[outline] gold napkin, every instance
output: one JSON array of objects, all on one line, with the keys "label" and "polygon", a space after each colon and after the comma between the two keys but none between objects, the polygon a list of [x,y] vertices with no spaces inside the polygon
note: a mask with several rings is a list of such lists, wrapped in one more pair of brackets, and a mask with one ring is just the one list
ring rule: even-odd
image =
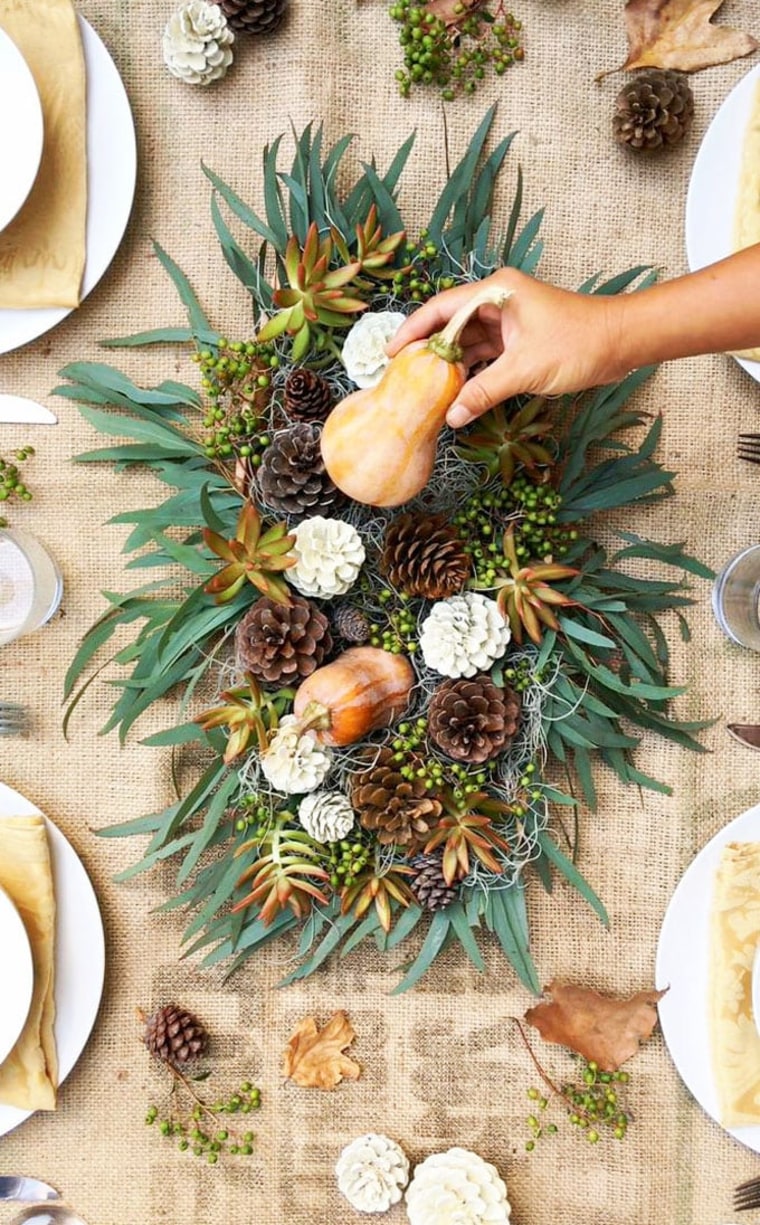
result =
[{"label": "gold napkin", "polygon": [[760,843],[731,843],[724,848],[716,875],[712,905],[709,998],[714,1075],[719,1097],[720,1120],[727,1128],[760,1124],[760,1040],[752,1013],[752,971],[755,953],[760,937]]},{"label": "gold napkin", "polygon": [[32,949],[34,965],[34,991],[29,1014],[23,1031],[11,1053],[0,1066],[0,1104],[31,1110],[55,1110],[58,1071],[54,1032],[55,1005],[54,994],[54,962],[55,906],[51,862],[44,819],[40,816],[11,818],[0,818],[0,884],[15,904],[25,925]]},{"label": "gold napkin", "polygon": [[[741,166],[734,225],[734,250],[739,251],[760,242],[760,81],[753,95],[749,122],[744,137]],[[760,362],[760,348],[740,352],[735,355]]]},{"label": "gold napkin", "polygon": [[27,201],[11,224],[0,233],[0,308],[76,307],[79,303],[81,282],[84,269],[87,195],[86,152],[86,77],[79,28],[71,0],[0,0],[0,26],[17,45],[33,74],[41,100],[44,120],[44,149],[38,176]]}]

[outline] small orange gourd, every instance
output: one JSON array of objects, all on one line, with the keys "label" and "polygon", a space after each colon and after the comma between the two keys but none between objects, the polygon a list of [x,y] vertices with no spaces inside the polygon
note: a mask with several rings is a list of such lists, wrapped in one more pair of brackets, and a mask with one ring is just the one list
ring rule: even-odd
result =
[{"label": "small orange gourd", "polygon": [[297,691],[294,702],[294,715],[314,732],[318,740],[327,745],[340,746],[356,742],[372,731],[388,725],[406,708],[414,681],[413,669],[405,656],[392,654],[378,647],[352,647],[330,663],[319,668],[303,681]]},{"label": "small orange gourd", "polygon": [[486,304],[502,306],[510,293],[487,286],[454,314],[444,330],[425,341],[411,342],[390,361],[376,387],[356,391],[337,404],[328,417],[321,436],[322,455],[329,476],[341,491],[358,502],[380,507],[395,507],[408,501],[424,488],[431,476],[435,460],[437,438],[450,408],[467,378],[458,337],[476,310]]}]

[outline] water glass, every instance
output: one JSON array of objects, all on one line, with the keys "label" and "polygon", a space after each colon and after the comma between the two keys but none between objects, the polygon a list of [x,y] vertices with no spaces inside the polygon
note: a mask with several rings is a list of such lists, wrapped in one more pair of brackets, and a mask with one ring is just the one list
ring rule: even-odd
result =
[{"label": "water glass", "polygon": [[62,578],[56,563],[41,543],[34,537],[23,531],[2,529],[0,533],[0,645],[10,642],[37,629],[48,621],[59,607],[62,594]]},{"label": "water glass", "polygon": [[718,623],[728,637],[738,644],[760,652],[760,545],[752,545],[738,554],[727,563],[716,579],[712,595],[713,610]]}]

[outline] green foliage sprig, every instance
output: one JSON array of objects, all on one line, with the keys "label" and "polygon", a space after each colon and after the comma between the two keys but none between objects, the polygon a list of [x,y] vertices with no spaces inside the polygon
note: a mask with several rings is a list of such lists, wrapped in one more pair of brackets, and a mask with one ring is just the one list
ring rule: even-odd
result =
[{"label": "green foliage sprig", "polygon": [[[462,439],[444,438],[441,461],[466,492],[455,506],[446,479],[427,492],[449,514],[473,558],[474,584],[493,591],[503,577],[530,571],[551,590],[523,589],[520,601],[542,600],[552,615],[523,620],[533,639],[495,664],[493,682],[517,689],[530,716],[530,732],[511,745],[510,756],[475,772],[449,762],[428,739],[424,701],[387,738],[400,766],[441,799],[441,823],[430,836],[429,849],[443,855],[456,900],[429,915],[408,889],[412,873],[401,848],[379,846],[365,829],[341,843],[321,845],[300,826],[295,798],[260,794],[247,766],[290,708],[292,693],[224,684],[225,699],[205,715],[192,717],[198,687],[215,682],[230,633],[260,596],[260,585],[228,570],[220,603],[219,552],[229,566],[262,563],[245,552],[271,543],[267,581],[287,596],[287,527],[262,519],[253,532],[235,465],[259,455],[281,422],[282,375],[303,359],[338,379],[336,333],[344,322],[314,308],[307,335],[286,326],[274,341],[228,342],[214,330],[184,273],[160,247],[156,249],[187,311],[188,325],[144,332],[109,343],[126,347],[187,340],[199,360],[204,395],[176,381],[145,390],[107,364],[80,362],[67,367],[57,393],[79,401],[90,425],[119,441],[79,457],[80,462],[147,466],[169,492],[159,505],[121,513],[112,522],[129,525],[127,569],[152,573],[127,593],[106,593],[108,609],[85,636],[66,676],[67,723],[90,684],[105,666],[120,668],[119,692],[105,728],[125,737],[147,708],[169,695],[178,702],[178,723],[145,742],[177,753],[189,744],[205,763],[193,785],[161,811],[103,830],[104,836],[144,835],[145,853],[123,880],[171,858],[177,865],[177,893],[164,906],[188,912],[185,945],[211,965],[227,960],[232,969],[283,933],[297,930],[299,962],[286,982],[312,974],[335,950],[344,957],[368,938],[388,953],[422,933],[397,991],[414,987],[445,947],[457,942],[478,969],[485,968],[480,943],[492,934],[525,986],[538,992],[540,981],[531,953],[525,885],[531,870],[549,892],[554,871],[564,876],[607,923],[606,908],[547,826],[549,807],[579,805],[551,779],[558,765],[595,807],[594,761],[609,767],[621,782],[668,791],[635,767],[636,728],[695,749],[701,723],[675,720],[668,704],[684,690],[670,683],[668,649],[659,614],[682,609],[692,602],[683,573],[707,577],[710,572],[678,545],[660,545],[626,533],[614,554],[598,545],[585,523],[589,516],[670,496],[673,476],[653,458],[662,425],[627,404],[651,371],[637,372],[618,385],[559,405],[550,431],[527,397],[516,398]],[[280,138],[264,152],[264,213],[258,214],[210,170],[212,218],[224,257],[251,299],[256,322],[298,305],[275,296],[288,281],[287,261],[321,235],[313,256],[328,269],[379,257],[383,279],[355,274],[362,302],[411,306],[423,296],[457,280],[479,279],[503,262],[532,273],[541,255],[541,211],[521,226],[521,174],[504,234],[494,228],[491,197],[513,137],[485,150],[495,114],[489,111],[447,181],[419,238],[380,252],[381,236],[407,232],[397,204],[398,185],[413,144],[406,140],[383,173],[371,160],[352,181],[345,172],[346,136],[325,153],[321,128],[294,133],[295,155],[289,172],[279,170]],[[379,646],[408,653],[419,669],[415,628],[423,601],[401,601],[396,618],[371,548],[361,584]],[[615,294],[647,277],[638,267],[605,282],[594,276],[582,291]],[[634,576],[625,566],[633,558],[674,568],[672,579]],[[232,429],[259,439],[248,454],[215,429],[219,411]],[[503,449],[494,465],[482,448],[492,425]],[[231,388],[243,401],[229,413],[223,401]],[[117,631],[122,644],[108,656]]]}]

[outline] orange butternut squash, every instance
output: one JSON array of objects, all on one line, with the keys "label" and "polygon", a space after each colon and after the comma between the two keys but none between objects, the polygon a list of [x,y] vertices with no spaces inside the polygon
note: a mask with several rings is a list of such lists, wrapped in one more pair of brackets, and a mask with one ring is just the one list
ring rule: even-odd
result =
[{"label": "orange butternut squash", "polygon": [[362,503],[380,507],[394,507],[409,501],[426,486],[434,467],[437,439],[449,409],[467,379],[458,338],[475,311],[484,304],[502,305],[511,294],[488,285],[456,313],[443,330],[426,340],[410,343],[391,360],[377,386],[352,393],[331,410],[321,436],[322,456],[331,479],[346,495]]},{"label": "orange butternut squash", "polygon": [[370,732],[391,723],[407,707],[414,680],[414,673],[408,659],[401,655],[394,655],[377,647],[355,647],[346,651],[332,662],[319,668],[303,681],[297,691],[294,702],[294,713],[305,729],[310,728],[322,743],[333,746],[348,745],[361,739]]}]

